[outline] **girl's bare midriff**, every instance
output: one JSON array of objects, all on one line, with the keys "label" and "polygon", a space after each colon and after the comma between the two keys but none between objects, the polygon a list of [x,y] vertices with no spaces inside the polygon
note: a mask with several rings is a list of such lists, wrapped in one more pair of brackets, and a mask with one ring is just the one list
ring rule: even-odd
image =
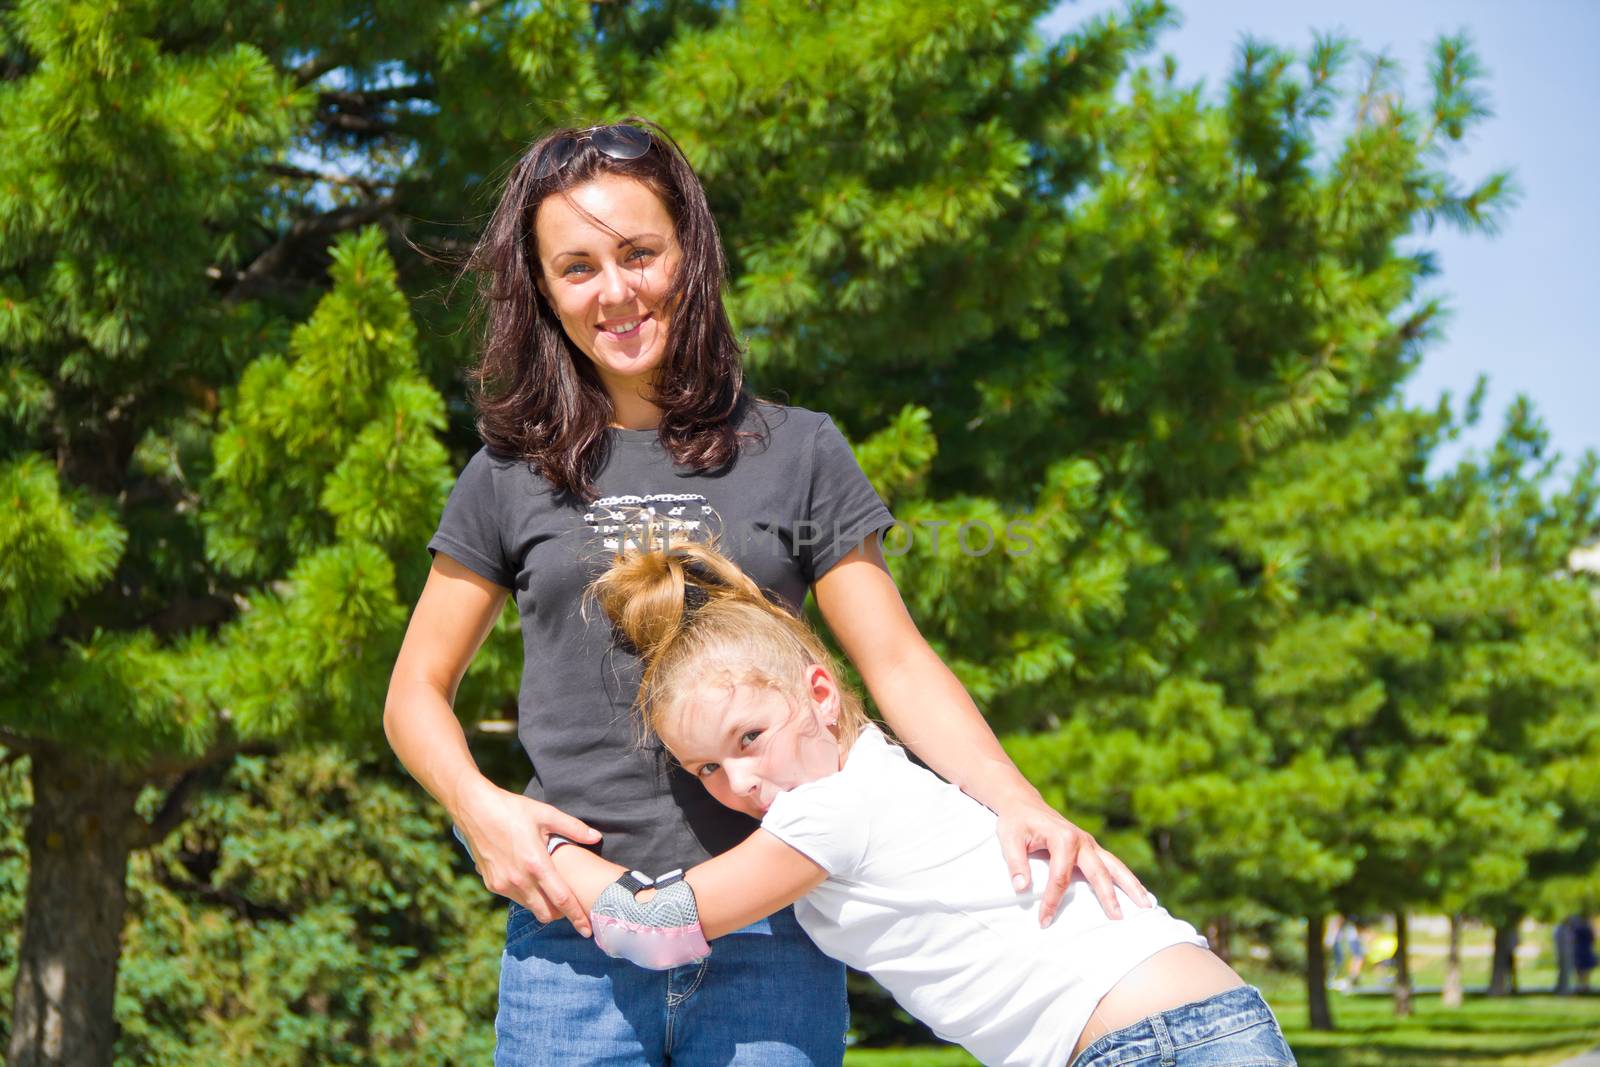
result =
[{"label": "girl's bare midriff", "polygon": [[1102,1036],[1137,1022],[1149,1015],[1208,997],[1246,984],[1243,979],[1211,951],[1198,945],[1185,943],[1163,949],[1139,964],[1106,993],[1097,1004],[1073,1051],[1073,1060],[1086,1047]]}]

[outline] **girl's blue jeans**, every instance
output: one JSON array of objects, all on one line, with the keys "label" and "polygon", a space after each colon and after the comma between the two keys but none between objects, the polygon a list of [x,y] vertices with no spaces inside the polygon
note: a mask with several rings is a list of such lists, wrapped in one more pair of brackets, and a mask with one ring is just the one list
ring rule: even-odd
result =
[{"label": "girl's blue jeans", "polygon": [[1158,1013],[1105,1035],[1086,1047],[1073,1062],[1071,1067],[1292,1067],[1296,1062],[1277,1021],[1256,987],[1246,985]]}]

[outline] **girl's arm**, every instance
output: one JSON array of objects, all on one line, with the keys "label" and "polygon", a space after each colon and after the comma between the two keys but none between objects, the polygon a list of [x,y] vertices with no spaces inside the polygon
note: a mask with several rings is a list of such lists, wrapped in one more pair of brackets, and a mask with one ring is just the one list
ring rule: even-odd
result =
[{"label": "girl's arm", "polygon": [[874,533],[844,556],[815,582],[813,590],[820,611],[839,644],[859,672],[883,716],[898,737],[934,771],[998,814],[1002,848],[1018,891],[1026,890],[1032,882],[1027,858],[1031,851],[1048,851],[1051,872],[1041,900],[1040,925],[1050,924],[1076,867],[1081,868],[1108,916],[1122,916],[1113,886],[1120,886],[1132,899],[1147,907],[1151,901],[1142,884],[1116,856],[1102,848],[1092,837],[1055,812],[1015,767],[959,680],[926,642],[904,605]]},{"label": "girl's arm", "polygon": [[[684,877],[694,892],[701,925],[707,941],[739,929],[794,903],[826,879],[826,870],[772,834],[759,829],[738,846],[689,869]],[[560,846],[551,858],[587,912],[592,909],[599,894],[627,870],[581,847]],[[644,872],[653,877],[665,872]]]}]

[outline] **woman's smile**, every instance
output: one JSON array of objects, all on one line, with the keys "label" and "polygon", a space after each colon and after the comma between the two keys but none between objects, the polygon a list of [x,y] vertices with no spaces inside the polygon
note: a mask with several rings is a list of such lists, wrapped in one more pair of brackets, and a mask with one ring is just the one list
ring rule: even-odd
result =
[{"label": "woman's smile", "polygon": [[635,338],[639,336],[645,322],[650,316],[646,314],[601,325],[601,331],[618,340]]}]

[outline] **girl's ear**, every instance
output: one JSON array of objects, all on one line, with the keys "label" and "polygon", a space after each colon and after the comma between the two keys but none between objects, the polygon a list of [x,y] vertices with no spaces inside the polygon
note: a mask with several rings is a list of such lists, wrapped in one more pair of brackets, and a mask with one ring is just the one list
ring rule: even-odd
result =
[{"label": "girl's ear", "polygon": [[837,726],[839,716],[840,702],[839,690],[827,668],[817,663],[807,664],[805,675],[806,683],[813,711],[822,725],[831,728]]}]

